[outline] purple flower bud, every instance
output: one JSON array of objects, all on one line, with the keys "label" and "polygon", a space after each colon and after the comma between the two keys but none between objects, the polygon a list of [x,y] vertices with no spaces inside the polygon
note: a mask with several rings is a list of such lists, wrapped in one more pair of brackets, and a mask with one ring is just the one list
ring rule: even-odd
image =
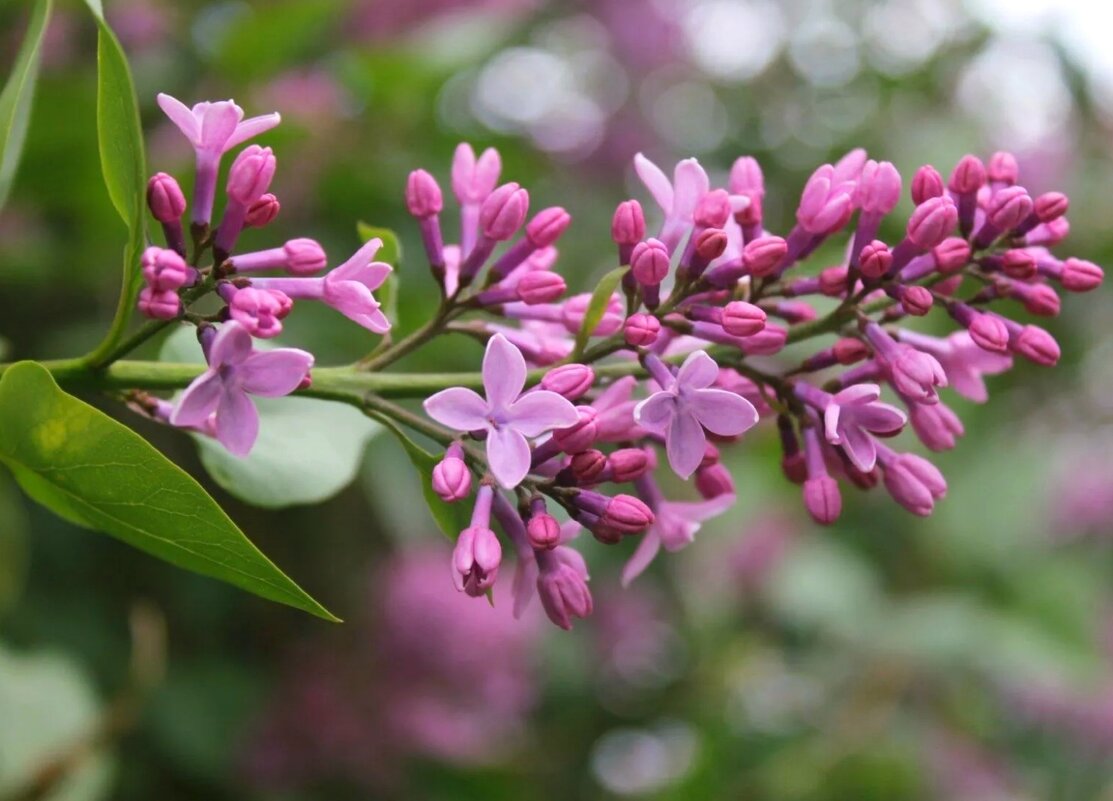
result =
[{"label": "purple flower bud", "polygon": [[959,271],[969,263],[971,252],[970,244],[965,240],[959,237],[948,237],[932,248],[932,256],[937,270],[944,274],[951,274]]},{"label": "purple flower bud", "polygon": [[644,238],[646,229],[644,215],[640,203],[636,200],[628,200],[619,204],[616,209],[612,220],[611,231],[612,240],[619,245],[633,246],[639,243]]},{"label": "purple flower bud", "polygon": [[566,283],[563,277],[556,273],[542,270],[525,273],[519,280],[515,288],[519,300],[529,305],[553,302],[562,296],[566,290]]},{"label": "purple flower bud", "polygon": [[327,257],[321,245],[314,240],[306,238],[297,238],[286,242],[283,247],[286,259],[285,270],[291,274],[298,276],[308,276],[319,272],[327,266]]},{"label": "purple flower bud", "polygon": [[1055,366],[1060,359],[1061,351],[1057,341],[1045,330],[1033,325],[1027,325],[1022,328],[1018,335],[1014,337],[1011,343],[1011,349],[1016,353],[1039,365],[1047,367]]},{"label": "purple flower bud", "polygon": [[848,268],[844,266],[832,266],[821,271],[818,277],[818,283],[820,291],[823,295],[830,297],[836,297],[845,293],[847,289],[848,275]]},{"label": "purple flower bud", "polygon": [[737,159],[734,163],[731,170],[728,185],[731,193],[745,197],[749,199],[749,204],[735,215],[736,221],[741,225],[758,225],[762,222],[763,214],[763,200],[765,192],[762,170],[757,160],[749,156],[744,156]]},{"label": "purple flower bud", "polygon": [[911,286],[903,288],[900,294],[900,302],[903,310],[908,314],[914,316],[924,316],[930,312],[933,304],[933,297],[931,291],[921,286]]},{"label": "purple flower bud", "polygon": [[613,480],[617,483],[626,483],[641,477],[651,468],[650,457],[643,448],[624,448],[616,450],[609,455],[607,461]]},{"label": "purple flower bud", "polygon": [[815,235],[827,234],[839,229],[848,221],[853,211],[851,186],[839,182],[835,175],[835,168],[828,164],[820,167],[812,174],[805,186],[796,214],[797,220],[804,230]]},{"label": "purple flower bud", "polygon": [[971,154],[967,154],[959,161],[951,175],[947,187],[957,194],[964,195],[974,194],[985,184],[987,175],[985,166],[979,158]]},{"label": "purple flower bud", "polygon": [[892,211],[899,201],[901,190],[901,176],[893,164],[887,161],[877,162],[869,159],[862,169],[855,192],[855,204],[864,212],[883,215]]},{"label": "purple flower bud", "polygon": [[944,403],[929,405],[917,403],[908,403],[908,412],[911,426],[923,444],[929,449],[937,452],[954,449],[957,438],[964,435],[964,428],[958,416]]},{"label": "purple flower bud", "polygon": [[187,265],[184,259],[175,251],[152,246],[145,250],[141,258],[141,268],[144,279],[151,288],[158,291],[175,291],[193,282],[196,277],[196,271]]},{"label": "purple flower bud", "polygon": [[267,191],[274,176],[276,168],[276,160],[271,148],[251,144],[241,152],[234,161],[230,169],[226,190],[231,198],[244,206],[249,206],[256,201]]},{"label": "purple flower bud", "polygon": [[572,629],[571,617],[583,619],[590,615],[593,609],[592,597],[587,587],[584,574],[575,567],[558,559],[550,569],[542,569],[537,581],[538,594],[546,614],[553,623],[564,630]]},{"label": "purple flower bud", "polygon": [[924,252],[930,250],[947,238],[958,223],[958,210],[954,203],[948,196],[931,197],[916,207],[907,224],[907,238]]},{"label": "purple flower bud", "polygon": [[460,143],[455,152],[451,172],[452,188],[459,202],[463,205],[476,205],[482,203],[495,188],[501,169],[501,159],[495,148],[487,148],[477,160],[472,147],[466,143]]},{"label": "purple flower bud", "polygon": [[651,238],[643,242],[638,243],[634,248],[631,258],[631,266],[634,277],[644,286],[658,286],[668,274],[670,263],[669,253],[665,245],[657,239]]},{"label": "purple flower bud", "polygon": [[1072,292],[1088,292],[1102,285],[1104,275],[1102,268],[1091,262],[1074,258],[1068,258],[1063,263],[1059,280],[1064,288]]},{"label": "purple flower bud", "polygon": [[890,249],[885,243],[878,240],[874,240],[863,247],[859,257],[859,270],[865,278],[873,280],[879,279],[887,274],[892,264],[892,253]]},{"label": "purple flower bud", "polygon": [[696,237],[694,247],[696,254],[706,263],[716,259],[725,252],[729,239],[725,231],[719,228],[707,228],[699,233]]},{"label": "purple flower bud", "polygon": [[467,497],[470,493],[472,484],[472,477],[471,473],[462,457],[463,452],[460,444],[454,443],[446,452],[445,457],[434,466],[432,473],[432,487],[435,493],[444,501],[450,503],[455,502]]},{"label": "purple flower bud", "polygon": [[571,473],[581,485],[595,484],[607,466],[607,456],[597,449],[588,449],[573,455],[570,465]]},{"label": "purple flower bud", "polygon": [[575,454],[590,448],[597,438],[598,430],[596,419],[599,413],[592,407],[588,406],[576,406],[579,417],[578,422],[566,428],[553,430],[552,435],[553,442],[564,452],[570,454]]},{"label": "purple flower bud", "polygon": [[1040,223],[1049,223],[1064,216],[1069,208],[1069,198],[1061,192],[1047,192],[1037,197],[1033,204],[1033,212]]},{"label": "purple flower bud", "polygon": [[987,222],[999,231],[1009,231],[1021,224],[1033,210],[1033,201],[1024,188],[1017,186],[1013,186],[1002,189],[993,195],[987,208]]},{"label": "purple flower bud", "polygon": [[934,357],[909,345],[896,342],[877,324],[872,322],[865,325],[865,333],[886,368],[894,388],[900,393],[918,403],[938,403],[936,387],[947,387],[947,379],[942,367]]},{"label": "purple flower bud", "polygon": [[1030,314],[1038,316],[1053,317],[1059,315],[1061,308],[1061,301],[1054,289],[1046,284],[1017,284],[1014,288],[1016,294]]},{"label": "purple flower bud", "polygon": [[151,287],[144,287],[139,293],[137,307],[142,314],[153,319],[168,320],[176,318],[181,310],[181,301],[175,290],[158,290]]},{"label": "purple flower bud", "polygon": [[280,204],[276,196],[270,193],[264,193],[253,203],[249,207],[245,216],[245,224],[250,227],[263,227],[269,224],[276,218],[280,211]]},{"label": "purple flower bud", "polygon": [[720,461],[697,469],[695,476],[695,487],[702,497],[706,499],[711,499],[725,495],[734,494],[735,490],[733,479],[728,469]]},{"label": "purple flower bud", "polygon": [[425,219],[441,213],[443,206],[443,197],[441,189],[432,175],[423,169],[419,169],[411,172],[408,177],[405,192],[405,201],[409,213],[417,219]]},{"label": "purple flower bud", "polygon": [[527,225],[525,234],[528,240],[538,248],[548,247],[557,241],[570,224],[571,218],[568,212],[562,207],[549,207],[537,213]]},{"label": "purple flower bud", "polygon": [[1015,184],[1019,176],[1019,166],[1017,160],[1013,154],[1006,151],[997,151],[991,157],[987,166],[988,179],[995,184],[1010,185]]},{"label": "purple flower bud", "polygon": [[836,481],[828,475],[823,475],[815,478],[808,478],[803,484],[803,494],[805,506],[810,515],[818,524],[829,525],[835,522],[841,514],[841,495]]},{"label": "purple flower bud", "polygon": [[1026,281],[1033,279],[1039,273],[1036,261],[1032,254],[1023,249],[1012,249],[1004,253],[1001,258],[1001,269],[1008,276],[1019,280]]},{"label": "purple flower bud", "polygon": [[722,308],[721,323],[723,329],[733,336],[746,337],[759,333],[766,327],[767,315],[759,306],[743,301],[732,301]]},{"label": "purple flower bud", "polygon": [[541,501],[541,511],[532,513],[526,527],[527,535],[530,543],[535,549],[547,550],[555,548],[560,542],[560,526],[557,520],[544,510],[544,501]]},{"label": "purple flower bud", "polygon": [[707,193],[699,200],[694,212],[694,221],[697,226],[709,228],[721,228],[725,226],[731,215],[731,203],[729,195],[725,189],[716,189]]},{"label": "purple flower bud", "polygon": [[582,397],[593,386],[595,375],[591,367],[583,364],[574,363],[561,366],[548,371],[543,377],[540,383],[542,389],[554,392],[572,401]]},{"label": "purple flower bud", "polygon": [[236,291],[229,302],[229,309],[232,319],[244,326],[253,337],[262,338],[272,338],[279,335],[282,330],[281,320],[292,304],[288,297],[281,293],[269,290],[257,289],[248,287]]},{"label": "purple flower bud", "polygon": [[837,363],[845,366],[861,361],[869,355],[869,349],[861,340],[847,337],[839,339],[832,348],[833,355]]},{"label": "purple flower bud", "polygon": [[492,240],[503,241],[510,239],[522,225],[528,213],[529,201],[528,192],[516,183],[512,182],[498,187],[484,200],[479,212],[479,223],[484,234]]},{"label": "purple flower bud", "polygon": [[766,277],[773,274],[787,253],[787,241],[779,236],[763,236],[747,243],[743,250],[743,263],[753,277]]},{"label": "purple flower bud", "polygon": [[488,527],[470,526],[460,533],[453,554],[453,576],[457,589],[475,597],[482,595],[494,584],[497,577],[502,555],[501,545],[493,531]]},{"label": "purple flower bud", "polygon": [[993,315],[974,312],[966,325],[974,343],[984,350],[994,353],[1008,353],[1009,333],[1007,328],[1001,320]]},{"label": "purple flower bud", "polygon": [[918,206],[933,198],[940,197],[944,194],[944,183],[942,177],[938,171],[930,165],[923,165],[916,172],[912,181],[911,194],[914,204]]},{"label": "purple flower bud", "polygon": [[148,206],[154,218],[161,223],[171,223],[178,222],[186,210],[186,201],[178,182],[170,175],[160,172],[151,177],[147,186],[147,200]]},{"label": "purple flower bud", "polygon": [[605,509],[602,519],[604,525],[623,534],[635,534],[643,531],[653,523],[655,518],[651,509],[642,501],[636,497],[625,494],[619,494],[610,500]]},{"label": "purple flower bud", "polygon": [[882,459],[884,470],[884,481],[886,488],[895,501],[911,513],[920,516],[929,516],[934,508],[935,501],[943,498],[947,490],[947,484],[942,474],[931,462],[915,454],[907,453],[898,455],[884,449]]},{"label": "purple flower bud", "polygon": [[647,313],[635,313],[625,320],[623,330],[625,342],[632,347],[648,347],[656,341],[660,332],[660,321],[654,316]]}]

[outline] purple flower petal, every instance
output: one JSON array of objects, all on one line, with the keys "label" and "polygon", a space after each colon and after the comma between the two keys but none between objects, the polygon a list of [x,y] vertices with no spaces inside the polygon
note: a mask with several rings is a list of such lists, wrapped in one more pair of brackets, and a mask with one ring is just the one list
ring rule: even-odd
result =
[{"label": "purple flower petal", "polygon": [[527,437],[532,437],[555,428],[565,428],[576,423],[579,417],[574,405],[564,397],[554,392],[543,390],[538,390],[524,395],[510,405],[507,410],[507,422]]},{"label": "purple flower petal", "polygon": [[238,390],[225,388],[220,397],[216,413],[216,437],[231,454],[242,457],[249,453],[257,438],[259,429],[259,416],[255,406],[246,393]]},{"label": "purple flower petal", "polygon": [[868,472],[873,469],[876,463],[877,455],[876,443],[871,435],[862,428],[855,425],[844,425],[839,429],[840,443],[844,452],[853,464],[861,471]]},{"label": "purple flower petal", "polygon": [[513,607],[513,615],[515,619],[519,619],[529,605],[536,592],[536,586],[539,570],[536,560],[531,553],[520,554],[516,564],[512,587]]},{"label": "purple flower petal", "polygon": [[678,398],[673,393],[662,391],[655,394],[637,404],[634,408],[634,418],[638,424],[655,433],[664,435],[671,419],[676,414]]},{"label": "purple flower petal", "polygon": [[696,207],[699,202],[709,191],[709,180],[707,174],[697,160],[692,157],[681,161],[677,164],[674,171],[672,217],[688,222],[692,219]]},{"label": "purple flower petal", "polygon": [[216,409],[222,390],[222,383],[216,371],[210,369],[203,373],[190,384],[180,397],[170,417],[170,424],[181,427],[191,427],[200,426]]},{"label": "purple flower petal", "polygon": [[197,118],[191,110],[177,99],[165,93],[160,93],[157,97],[157,101],[160,107],[167,116],[190,142],[196,146],[200,141],[200,130]]},{"label": "purple flower petal", "polygon": [[486,452],[489,465],[492,473],[501,486],[506,489],[513,489],[525,478],[529,471],[531,460],[531,454],[528,442],[522,434],[510,427],[500,426],[491,429],[488,434]]},{"label": "purple flower petal", "polygon": [[636,550],[623,568],[621,575],[621,584],[625,588],[648,567],[660,549],[660,538],[652,526],[643,536]]},{"label": "purple flower petal", "polygon": [[241,364],[253,353],[252,336],[239,322],[231,321],[223,324],[211,344],[209,356],[209,364],[215,367]]},{"label": "purple flower petal", "polygon": [[845,414],[857,425],[869,431],[885,434],[900,431],[907,422],[907,416],[901,409],[889,404],[876,402],[868,405],[845,410]]},{"label": "purple flower petal", "polygon": [[243,112],[238,106],[230,101],[220,101],[207,104],[200,118],[199,137],[199,149],[219,154],[225,152],[228,148],[228,143],[242,117]]},{"label": "purple flower petal", "polygon": [[666,451],[671,466],[680,477],[686,479],[692,475],[703,459],[706,447],[706,437],[703,428],[694,415],[682,411],[673,415],[666,433]]},{"label": "purple flower petal", "polygon": [[271,113],[250,118],[239,123],[224,145],[225,151],[230,150],[250,139],[278,125],[281,121],[280,113]]},{"label": "purple flower petal", "polygon": [[653,196],[659,207],[664,211],[666,215],[670,214],[673,208],[674,198],[673,188],[669,180],[660,168],[639,152],[634,158],[635,171],[646,187]]},{"label": "purple flower petal", "polygon": [[680,367],[676,377],[677,385],[690,389],[703,389],[711,386],[718,376],[719,368],[713,359],[703,350],[692,352]]},{"label": "purple flower petal", "polygon": [[492,410],[499,411],[507,409],[520,395],[525,384],[527,370],[524,358],[519,350],[501,334],[496,334],[488,342],[483,361],[482,370],[483,379],[487,400]]},{"label": "purple flower petal", "polygon": [[868,384],[865,383],[853,385],[842,390],[834,396],[835,403],[844,406],[869,403],[875,401],[880,397],[881,391],[879,386],[875,384]]},{"label": "purple flower petal", "polygon": [[474,391],[460,387],[453,387],[439,392],[425,400],[423,404],[425,411],[430,417],[443,425],[458,431],[469,431],[485,429],[490,425],[488,417],[489,411],[486,401]]},{"label": "purple flower petal", "polygon": [[247,358],[236,372],[241,385],[249,393],[264,397],[279,397],[287,395],[296,390],[314,363],[314,357],[306,351],[292,348],[283,348],[270,351],[260,351]]},{"label": "purple flower petal", "polygon": [[736,436],[745,432],[758,422],[759,416],[755,407],[748,401],[735,393],[718,389],[702,389],[694,392],[688,402],[689,408],[699,421],[708,431],[721,436]]}]

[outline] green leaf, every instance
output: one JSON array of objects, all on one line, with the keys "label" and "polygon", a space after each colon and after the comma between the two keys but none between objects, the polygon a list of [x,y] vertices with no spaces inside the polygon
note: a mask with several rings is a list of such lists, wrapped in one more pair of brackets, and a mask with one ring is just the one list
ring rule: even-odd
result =
[{"label": "green leaf", "polygon": [[397,268],[401,264],[402,254],[402,248],[400,240],[394,231],[388,228],[371,226],[363,222],[357,222],[357,232],[363,243],[375,237],[379,237],[384,243],[374,258],[378,261],[384,262]]},{"label": "green leaf", "polygon": [[61,391],[48,371],[36,362],[20,362],[6,369],[0,382],[0,457],[29,496],[66,519],[109,534],[137,548],[180,567],[228,582],[262,597],[301,609],[324,619],[336,621],[332,615],[281,572],[244,535],[197,482],[134,432],[91,406]]},{"label": "green leaf", "polygon": [[576,336],[574,353],[578,356],[582,354],[590,337],[603,318],[606,308],[622,277],[628,268],[623,266],[606,273],[593,291],[580,329]]},{"label": "green leaf", "polygon": [[422,448],[406,435],[392,419],[373,412],[368,412],[397,438],[419,474],[423,495],[433,518],[437,525],[450,540],[455,541],[459,533],[470,524],[471,512],[467,505],[459,503],[449,504],[442,500],[432,488],[432,475],[433,469],[440,459]]},{"label": "green leaf", "polygon": [[[232,495],[254,505],[270,508],[319,503],[335,495],[353,481],[358,472],[367,442],[382,429],[357,409],[342,403],[300,397],[254,398],[261,420],[259,436],[250,454],[244,458],[235,457],[216,441],[203,435],[195,435],[203,465],[212,478]],[[181,325],[165,342],[160,353],[160,359],[167,362],[203,364],[204,359],[193,328]]]},{"label": "green leaf", "polygon": [[39,0],[35,5],[27,32],[8,79],[0,96],[0,209],[4,206],[10,192],[21,157],[29,125],[33,99],[40,65],[43,40],[52,9],[52,0]]}]

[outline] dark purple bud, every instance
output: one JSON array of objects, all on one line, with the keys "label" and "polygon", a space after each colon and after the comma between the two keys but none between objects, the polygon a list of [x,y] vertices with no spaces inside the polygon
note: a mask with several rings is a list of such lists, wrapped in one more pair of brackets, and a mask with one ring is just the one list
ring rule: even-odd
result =
[{"label": "dark purple bud", "polygon": [[711,499],[736,492],[732,476],[727,468],[717,461],[716,463],[697,469],[695,476],[695,487],[702,497],[706,499]]}]

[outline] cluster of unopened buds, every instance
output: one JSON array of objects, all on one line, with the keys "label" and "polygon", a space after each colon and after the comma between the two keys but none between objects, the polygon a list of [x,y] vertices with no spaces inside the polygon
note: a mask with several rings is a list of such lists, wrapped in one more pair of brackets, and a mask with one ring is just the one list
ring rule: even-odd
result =
[{"label": "cluster of unopened buds", "polygon": [[[1006,315],[1055,316],[1060,310],[1060,291],[1084,292],[1101,285],[1103,270],[1089,262],[1050,253],[1068,232],[1066,196],[1054,191],[1034,197],[1018,182],[1017,162],[1009,153],[963,157],[946,179],[930,165],[916,170],[909,187],[914,210],[891,242],[879,238],[904,189],[897,168],[857,150],[813,172],[799,199],[795,224],[783,237],[765,229],[763,171],[750,156],[735,161],[725,188],[715,188],[695,158],[680,161],[671,178],[640,154],[635,169],[659,210],[657,236],[649,236],[641,204],[632,198],[617,205],[611,228],[619,269],[594,292],[567,297],[555,246],[571,219],[560,206],[529,214],[530,195],[516,183],[500,183],[500,155],[461,144],[451,164],[451,188],[459,206],[458,244],[445,244],[443,191],[430,173],[411,172],[404,193],[442,297],[437,313],[426,325],[360,363],[359,369],[378,371],[437,336],[463,334],[486,343],[481,376],[424,398],[425,418],[382,401],[373,408],[444,446],[431,486],[445,503],[472,503],[471,522],[458,536],[451,567],[457,588],[476,597],[489,593],[502,567],[504,543],[515,553],[514,607],[520,611],[536,593],[553,623],[565,628],[592,611],[586,562],[570,542],[584,529],[605,544],[640,538],[622,577],[626,583],[643,571],[662,547],[673,552],[690,543],[702,522],[729,509],[736,486],[719,453],[767,416],[775,420],[783,450],[782,468],[817,523],[830,524],[841,515],[841,484],[885,488],[896,502],[916,515],[929,515],[948,487],[930,460],[890,444],[907,424],[932,452],[953,448],[964,427],[938,393],[945,386],[974,402],[988,399],[983,377],[1008,370],[1016,355],[1046,367],[1059,361],[1059,347],[1048,331]],[[160,420],[213,435],[237,455],[250,451],[259,423],[250,395],[277,396],[308,386],[313,356],[298,349],[255,350],[252,338],[274,338],[297,300],[320,300],[374,333],[385,334],[391,325],[373,295],[392,269],[373,260],[380,243],[374,239],[329,273],[323,248],[310,239],[293,239],[271,250],[237,254],[234,247],[242,227],[268,225],[278,212],[278,200],[268,192],[276,162],[269,148],[249,145],[230,166],[223,219],[210,226],[220,154],[279,122],[276,114],[248,120],[231,101],[186,106],[160,95],[162,107],[197,149],[197,175],[188,254],[181,222],[187,205],[174,179],[160,172],[149,183],[150,208],[166,233],[166,246],[145,252],[140,307],[147,316],[196,324],[209,367],[173,404],[144,395],[144,410]],[[907,323],[934,310],[949,316],[957,328],[945,338],[915,331]],[[657,480],[664,469],[692,482],[700,500],[668,500]],[[202,318],[185,308],[206,292],[224,300],[222,311]],[[801,266],[817,251],[836,264],[801,276]],[[212,250],[212,266],[199,268],[201,254]],[[846,230],[845,247],[826,246]]]}]

